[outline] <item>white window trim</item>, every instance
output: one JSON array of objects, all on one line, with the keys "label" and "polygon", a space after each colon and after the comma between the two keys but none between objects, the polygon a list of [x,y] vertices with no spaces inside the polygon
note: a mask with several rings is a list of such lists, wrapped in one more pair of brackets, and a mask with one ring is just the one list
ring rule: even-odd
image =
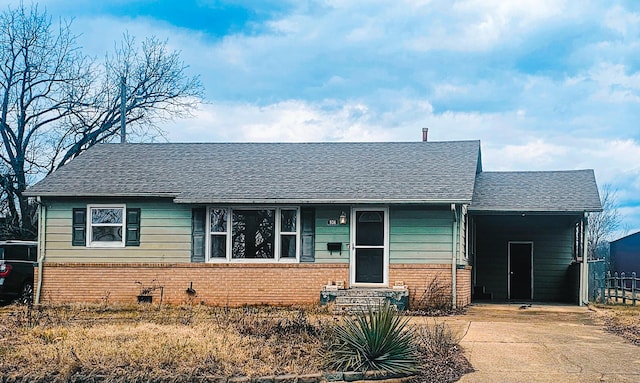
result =
[{"label": "white window trim", "polygon": [[[301,210],[299,206],[235,206],[231,207],[217,206],[208,206],[206,217],[206,236],[205,240],[206,252],[206,261],[210,263],[299,263],[301,251]],[[233,219],[232,210],[275,210],[275,217],[274,224],[275,228],[274,249],[274,258],[266,259],[242,258],[232,258],[232,247],[233,243],[232,232]],[[227,214],[226,247],[226,258],[211,258],[211,235],[222,235],[222,232],[211,232],[211,211],[215,209],[220,210],[226,210]],[[280,258],[281,235],[293,235],[295,232],[281,232],[281,210],[296,210],[296,254],[295,258]]]},{"label": "white window trim", "polygon": [[[92,204],[87,206],[87,214],[86,223],[87,227],[86,232],[86,246],[93,248],[124,248],[126,241],[126,204]],[[105,208],[118,208],[123,210],[121,228],[122,226],[122,238],[120,242],[110,241],[92,241],[93,236],[92,209],[103,209]],[[109,224],[108,226],[114,226],[116,225]]]},{"label": "white window trim", "polygon": [[[390,251],[390,223],[389,206],[378,206],[374,205],[369,207],[352,207],[350,215],[350,239],[351,243],[350,248],[350,258],[349,262],[350,268],[350,285],[356,287],[389,287]],[[383,248],[383,283],[361,283],[356,282],[356,250],[363,247],[356,246],[356,219],[358,211],[369,211],[384,212],[384,218],[383,222],[384,228],[383,246],[372,246],[374,247]]]},{"label": "white window trim", "polygon": [[[205,249],[206,259],[211,262],[227,262],[231,248],[230,239],[231,230],[230,219],[231,213],[230,208],[226,207],[221,207],[213,206],[207,208],[206,221],[205,227],[206,227],[205,245]],[[226,232],[212,232],[211,227],[211,210],[225,210],[227,218],[226,225]],[[224,236],[226,248],[225,249],[225,258],[211,258],[211,238],[213,235]]]}]

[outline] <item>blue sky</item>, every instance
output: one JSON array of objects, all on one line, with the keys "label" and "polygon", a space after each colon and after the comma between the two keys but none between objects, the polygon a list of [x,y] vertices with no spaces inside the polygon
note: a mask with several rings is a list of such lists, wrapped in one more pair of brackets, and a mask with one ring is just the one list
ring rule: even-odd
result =
[{"label": "blue sky", "polygon": [[[307,1],[124,0],[98,1],[49,0],[40,2],[54,18],[74,18],[73,26],[85,51],[100,58],[127,31],[140,39],[152,35],[168,40],[171,47],[180,51],[192,74],[200,74],[208,98],[192,119],[166,124],[169,141],[413,141],[421,139],[421,128],[429,127],[429,140],[481,139],[485,170],[546,170],[594,168],[599,184],[611,184],[616,191],[627,231],[640,231],[640,1],[487,0]],[[0,5],[17,4],[0,0]]]}]

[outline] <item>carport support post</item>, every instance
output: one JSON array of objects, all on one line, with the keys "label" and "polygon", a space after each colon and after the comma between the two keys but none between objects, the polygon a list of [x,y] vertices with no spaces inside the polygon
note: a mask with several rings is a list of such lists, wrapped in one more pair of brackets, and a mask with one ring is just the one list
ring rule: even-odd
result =
[{"label": "carport support post", "polygon": [[583,239],[582,237],[583,245],[583,251],[582,262],[580,272],[580,276],[579,305],[582,306],[588,303],[588,213],[585,212],[583,218]]}]

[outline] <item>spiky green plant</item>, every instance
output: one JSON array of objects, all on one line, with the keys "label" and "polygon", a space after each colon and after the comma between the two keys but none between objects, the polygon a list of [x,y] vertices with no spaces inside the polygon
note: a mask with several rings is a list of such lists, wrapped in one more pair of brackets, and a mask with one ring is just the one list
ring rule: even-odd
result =
[{"label": "spiky green plant", "polygon": [[414,333],[407,327],[408,319],[397,312],[396,307],[387,303],[378,307],[376,311],[370,309],[366,312],[359,314],[354,317],[346,317],[334,330],[334,338],[327,355],[327,364],[330,369],[345,371],[358,371],[379,370],[394,374],[412,374],[417,372],[417,347],[414,341]]}]

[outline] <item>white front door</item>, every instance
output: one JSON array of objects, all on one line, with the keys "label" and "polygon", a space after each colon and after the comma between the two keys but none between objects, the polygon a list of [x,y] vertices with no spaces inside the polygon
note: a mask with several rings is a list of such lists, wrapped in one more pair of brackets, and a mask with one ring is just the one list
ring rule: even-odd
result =
[{"label": "white front door", "polygon": [[351,285],[358,286],[388,286],[388,265],[389,261],[388,256],[388,209],[376,209],[356,208],[352,210],[351,229],[351,260],[350,264],[351,272]]}]

